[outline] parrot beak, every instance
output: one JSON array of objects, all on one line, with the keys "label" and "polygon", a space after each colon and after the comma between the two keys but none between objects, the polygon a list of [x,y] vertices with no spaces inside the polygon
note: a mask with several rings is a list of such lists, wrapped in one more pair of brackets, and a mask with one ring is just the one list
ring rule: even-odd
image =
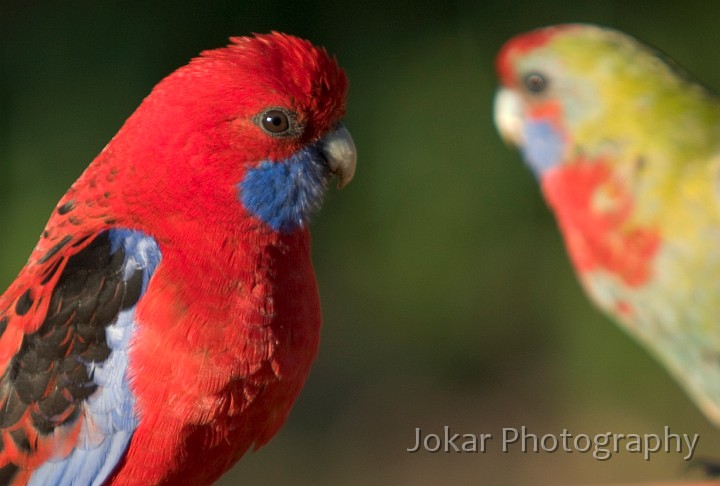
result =
[{"label": "parrot beak", "polygon": [[355,173],[357,156],[355,144],[349,132],[342,124],[338,124],[335,129],[323,137],[319,142],[319,147],[326,160],[330,171],[338,177],[338,188],[342,188],[351,181]]},{"label": "parrot beak", "polygon": [[502,88],[497,91],[494,102],[494,119],[496,127],[505,144],[519,146],[523,143],[523,130],[524,104],[521,98],[514,92],[506,88]]}]

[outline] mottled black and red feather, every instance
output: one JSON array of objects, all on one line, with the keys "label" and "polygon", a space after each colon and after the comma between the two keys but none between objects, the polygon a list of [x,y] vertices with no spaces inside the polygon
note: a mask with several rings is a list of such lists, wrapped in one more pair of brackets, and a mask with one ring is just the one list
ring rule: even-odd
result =
[{"label": "mottled black and red feather", "polygon": [[[109,232],[104,232],[91,239],[86,239],[84,247],[67,258],[58,250],[42,264],[48,265],[48,273],[60,271],[49,298],[49,304],[41,325],[36,331],[24,334],[20,348],[10,360],[0,380],[0,483],[9,484],[14,479],[27,478],[29,473],[54,454],[69,452],[56,442],[58,428],[74,434],[85,400],[95,392],[97,386],[90,375],[88,364],[105,361],[111,352],[106,339],[106,327],[114,322],[121,311],[135,305],[142,292],[143,272],[136,272],[126,279],[123,274],[125,255],[122,246],[112,253]],[[32,305],[32,291],[24,291],[14,305],[0,312],[0,323],[4,333],[13,320],[23,316]],[[64,239],[63,248],[71,241]]]}]

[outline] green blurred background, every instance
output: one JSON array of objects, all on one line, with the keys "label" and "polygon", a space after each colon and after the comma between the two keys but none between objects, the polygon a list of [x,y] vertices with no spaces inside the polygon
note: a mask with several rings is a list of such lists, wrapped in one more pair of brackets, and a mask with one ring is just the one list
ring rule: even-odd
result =
[{"label": "green blurred background", "polygon": [[638,454],[621,453],[603,462],[581,453],[501,454],[495,441],[486,454],[408,454],[416,427],[436,433],[446,424],[458,432],[499,434],[502,428],[526,426],[533,433],[659,433],[666,424],[678,433],[701,434],[698,455],[720,458],[720,433],[710,425],[648,354],[589,305],[575,279],[553,220],[517,153],[501,144],[492,124],[493,58],[500,45],[514,34],[552,23],[582,21],[617,27],[663,49],[711,86],[720,86],[718,2],[710,1],[688,3],[607,1],[588,6],[576,1],[449,2],[365,1],[256,2],[191,0],[144,2],[0,1],[0,286],[4,288],[21,268],[56,201],[107,142],[157,81],[203,49],[222,46],[230,35],[279,30],[310,38],[336,54],[352,80],[347,122],[359,149],[357,178],[344,192],[333,191],[313,224],[315,260],[325,315],[321,353],[311,376],[284,429],[266,448],[245,458],[220,484],[364,485],[369,484],[587,484],[620,483],[684,477],[686,464],[679,454],[657,454],[648,463]]}]

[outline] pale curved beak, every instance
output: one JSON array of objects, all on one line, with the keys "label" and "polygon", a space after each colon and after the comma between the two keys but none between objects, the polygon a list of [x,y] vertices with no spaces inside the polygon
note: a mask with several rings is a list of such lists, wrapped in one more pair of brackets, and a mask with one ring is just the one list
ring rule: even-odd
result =
[{"label": "pale curved beak", "polygon": [[323,137],[319,142],[319,147],[328,164],[330,171],[338,177],[338,188],[342,188],[351,181],[355,173],[357,156],[355,144],[348,130],[340,123],[335,129]]},{"label": "pale curved beak", "polygon": [[523,139],[523,130],[524,106],[523,100],[514,92],[506,88],[501,88],[496,92],[494,103],[494,121],[497,129],[501,137],[505,143],[517,146],[522,145]]}]

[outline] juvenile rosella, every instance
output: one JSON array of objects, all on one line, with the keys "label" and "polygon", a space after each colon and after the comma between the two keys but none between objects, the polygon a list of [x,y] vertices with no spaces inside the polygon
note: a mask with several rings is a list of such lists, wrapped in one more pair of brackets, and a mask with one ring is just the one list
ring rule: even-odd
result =
[{"label": "juvenile rosella", "polygon": [[623,33],[591,25],[558,25],[519,35],[505,44],[496,58],[501,87],[496,96],[496,124],[504,138],[518,145],[525,160],[537,177],[546,201],[555,214],[571,260],[584,287],[593,301],[647,348],[666,367],[710,420],[720,426],[720,99],[659,52]]}]

